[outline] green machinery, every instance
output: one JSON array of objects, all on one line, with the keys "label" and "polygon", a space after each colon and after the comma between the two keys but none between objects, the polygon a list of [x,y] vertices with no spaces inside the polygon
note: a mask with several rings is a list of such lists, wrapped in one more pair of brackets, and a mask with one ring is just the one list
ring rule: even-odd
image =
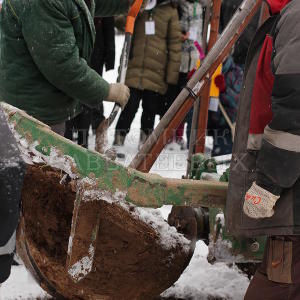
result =
[{"label": "green machinery", "polygon": [[[177,205],[186,205],[194,207],[208,207],[210,227],[210,247],[212,255],[217,259],[241,262],[256,262],[261,259],[265,242],[265,238],[253,239],[234,238],[228,235],[224,226],[223,210],[226,204],[227,182],[222,182],[200,180],[202,173],[216,173],[217,162],[213,159],[207,159],[201,156],[194,156],[192,164],[191,178],[198,180],[176,179],[169,179],[153,174],[146,174],[123,166],[96,152],[85,149],[51,131],[49,127],[26,114],[22,111],[4,103],[0,103],[8,117],[8,122],[24,152],[30,153],[40,157],[45,163],[61,169],[74,178],[87,178],[96,184],[97,188],[113,195],[117,192],[123,192],[124,200],[138,206],[155,208],[166,204]],[[220,179],[226,181],[229,175],[227,171]],[[219,255],[224,249],[224,244],[226,249],[224,257]]]}]

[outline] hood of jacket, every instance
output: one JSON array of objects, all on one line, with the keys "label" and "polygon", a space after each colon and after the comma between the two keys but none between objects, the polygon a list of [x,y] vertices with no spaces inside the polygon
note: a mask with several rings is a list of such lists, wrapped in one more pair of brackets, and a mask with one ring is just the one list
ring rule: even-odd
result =
[{"label": "hood of jacket", "polygon": [[283,8],[292,0],[266,0],[266,1],[269,6],[271,14],[274,15],[280,13]]}]

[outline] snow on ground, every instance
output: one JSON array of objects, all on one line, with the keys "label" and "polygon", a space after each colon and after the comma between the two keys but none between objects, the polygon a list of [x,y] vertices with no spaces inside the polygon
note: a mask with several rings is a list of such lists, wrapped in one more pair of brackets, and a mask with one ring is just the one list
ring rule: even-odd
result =
[{"label": "snow on ground", "polygon": [[0,300],[21,300],[46,299],[50,299],[50,297],[36,284],[34,280],[31,276],[26,270],[23,266],[13,266],[10,278],[3,285],[0,289]]},{"label": "snow on ground", "polygon": [[[221,299],[242,300],[249,283],[247,276],[241,274],[239,270],[235,266],[230,268],[224,263],[216,263],[212,265],[207,262],[208,248],[203,241],[198,241],[192,258],[189,265],[176,283],[162,294],[163,297],[175,297],[179,299],[200,300],[217,298]],[[171,210],[171,205],[166,205],[158,209],[166,220]]]},{"label": "snow on ground", "polygon": [[[170,288],[164,292],[163,296],[177,297],[181,299],[189,299],[202,300],[214,297],[221,299],[242,300],[250,280],[240,273],[236,267],[229,267],[224,263],[216,263],[212,265],[207,262],[208,247],[200,240],[197,244],[193,257],[189,265],[178,281]],[[17,300],[50,299],[34,281],[23,266],[12,267],[12,273],[10,279],[1,287],[0,296],[0,300]],[[180,178],[185,174],[186,166],[187,151],[181,151],[176,145],[174,150],[165,149],[156,162],[151,171],[165,177]],[[126,154],[126,160],[120,161],[127,166],[138,151],[139,129],[141,114],[141,107],[135,117],[130,133],[126,139],[124,150]],[[116,69],[105,73],[104,78],[110,82],[115,82],[117,75]],[[123,40],[122,36],[116,36],[117,53],[117,57],[120,56]],[[159,209],[165,219],[167,218],[172,206],[165,206]],[[108,139],[110,146],[113,141],[115,122],[110,129],[108,133]],[[105,115],[108,116],[113,106],[111,103],[105,103]],[[94,137],[90,137],[90,143],[91,149],[94,144]]]},{"label": "snow on ground", "polygon": [[213,265],[209,264],[206,258],[208,253],[207,247],[202,241],[198,241],[191,262],[179,279],[173,286],[163,293],[163,297],[175,297],[181,299],[206,299],[210,296],[209,300],[215,298],[221,299],[231,299],[240,300],[242,299],[249,284],[249,279],[240,274],[239,270],[235,267],[229,268],[225,263],[216,263]]}]

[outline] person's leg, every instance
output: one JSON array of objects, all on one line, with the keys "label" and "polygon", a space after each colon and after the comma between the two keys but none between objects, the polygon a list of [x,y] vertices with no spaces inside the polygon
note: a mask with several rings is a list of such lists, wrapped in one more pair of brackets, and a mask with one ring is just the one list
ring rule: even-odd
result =
[{"label": "person's leg", "polygon": [[92,115],[92,109],[88,107],[84,107],[84,108],[81,114],[77,116],[78,135],[78,144],[82,146],[83,147],[88,148],[88,144],[89,128],[91,123]]},{"label": "person's leg", "polygon": [[233,145],[231,132],[230,129],[224,128],[226,129],[217,129],[213,130],[213,136],[214,142],[212,156],[218,156],[222,155],[231,154]]},{"label": "person's leg", "polygon": [[121,113],[116,126],[116,129],[114,145],[123,145],[124,143],[125,138],[129,131],[133,120],[138,109],[139,105],[142,95],[142,91],[137,89],[131,88],[130,89],[130,97],[128,102],[124,109]]},{"label": "person's leg", "polygon": [[161,117],[162,118],[171,106],[178,95],[179,91],[179,89],[177,85],[169,85],[168,89],[165,95],[161,96],[160,107],[160,111],[159,113]]},{"label": "person's leg", "polygon": [[102,122],[105,119],[104,114],[104,110],[103,103],[100,103],[96,108],[92,108],[91,119],[92,117],[91,121],[93,132],[95,132],[98,127]]},{"label": "person's leg", "polygon": [[[289,284],[281,284],[268,280],[268,276],[259,270],[258,270],[251,281],[246,293],[244,300],[293,300],[289,296]],[[294,300],[298,298],[293,298]]]},{"label": "person's leg", "polygon": [[159,93],[153,92],[154,91],[145,90],[143,94],[142,104],[143,110],[142,116],[141,119],[141,130],[148,136],[151,134],[154,128],[155,119],[155,115],[159,113],[159,109],[161,105],[162,97]]},{"label": "person's leg", "polygon": [[11,268],[13,261],[13,252],[12,254],[2,255],[0,255],[0,267],[1,265],[0,274],[0,285],[1,287],[1,283],[5,282],[9,277],[11,272]]},{"label": "person's leg", "polygon": [[75,140],[73,135],[76,130],[77,133],[78,127],[78,121],[79,115],[77,115],[77,116],[65,122],[65,130],[64,137],[72,141],[76,141]]},{"label": "person's leg", "polygon": [[193,111],[193,107],[189,112],[186,117],[187,127],[186,133],[187,143],[187,147],[189,150],[190,137],[192,129],[192,125]]},{"label": "person's leg", "polygon": [[183,139],[184,128],[185,122],[182,122],[179,126],[176,131],[176,141],[180,141],[179,142]]},{"label": "person's leg", "polygon": [[66,121],[65,124],[65,130],[64,137],[72,141],[73,141],[73,127],[74,129],[73,123],[73,119]]},{"label": "person's leg", "polygon": [[265,248],[264,257],[260,267],[255,274],[249,286],[244,299],[247,300],[289,300],[300,299],[300,272],[299,268],[300,258],[300,236],[276,236],[268,238]]}]

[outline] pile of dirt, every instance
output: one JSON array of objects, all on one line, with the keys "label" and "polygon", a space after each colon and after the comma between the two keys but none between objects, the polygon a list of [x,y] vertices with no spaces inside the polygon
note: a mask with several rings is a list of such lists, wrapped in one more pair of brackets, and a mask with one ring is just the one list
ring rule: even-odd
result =
[{"label": "pile of dirt", "polygon": [[168,251],[160,245],[158,235],[152,227],[135,218],[126,210],[118,205],[101,201],[101,218],[93,270],[87,277],[76,284],[71,280],[66,271],[67,250],[74,202],[76,195],[72,183],[59,184],[64,174],[62,172],[46,167],[28,166],[22,194],[23,207],[18,236],[18,250],[26,265],[39,281],[43,288],[57,297],[61,296],[68,299],[153,299],[173,284],[179,277],[189,262],[191,255],[185,252],[180,245]]}]

